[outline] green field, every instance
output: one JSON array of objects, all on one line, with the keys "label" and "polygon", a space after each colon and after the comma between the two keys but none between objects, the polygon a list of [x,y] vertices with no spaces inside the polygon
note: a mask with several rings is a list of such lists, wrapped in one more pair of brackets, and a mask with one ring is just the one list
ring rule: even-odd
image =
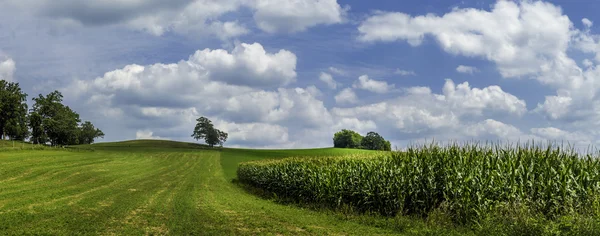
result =
[{"label": "green field", "polygon": [[341,155],[366,151],[341,149],[283,150],[258,150],[238,149],[206,150],[205,146],[192,144],[156,141],[132,141],[120,143],[96,144],[75,149],[16,150],[4,148],[0,153],[0,234],[16,235],[29,234],[41,234],[62,235],[70,234],[117,235],[164,234],[177,235],[304,234],[321,235],[325,234],[364,235],[422,232],[425,223],[418,221],[396,222],[399,220],[376,217],[355,216],[323,211],[317,211],[277,203],[257,197],[232,182],[239,162],[243,161],[294,156]]},{"label": "green field", "polygon": [[[249,149],[211,149],[203,145],[175,142],[142,140],[79,146],[68,148],[47,148],[20,143],[21,147],[13,147],[12,142],[0,141],[0,235],[71,235],[75,234],[96,235],[333,235],[594,235],[600,232],[600,219],[578,214],[568,214],[556,219],[548,219],[542,215],[536,215],[519,208],[508,208],[503,212],[470,225],[457,224],[446,214],[434,211],[424,217],[400,215],[392,217],[357,213],[351,209],[322,207],[286,202],[252,188],[245,187],[234,181],[239,164],[243,162],[298,157],[292,160],[314,160],[319,157],[343,160],[334,156],[370,156],[377,153],[372,151],[349,149],[259,150]],[[599,204],[588,209],[600,209]]]}]

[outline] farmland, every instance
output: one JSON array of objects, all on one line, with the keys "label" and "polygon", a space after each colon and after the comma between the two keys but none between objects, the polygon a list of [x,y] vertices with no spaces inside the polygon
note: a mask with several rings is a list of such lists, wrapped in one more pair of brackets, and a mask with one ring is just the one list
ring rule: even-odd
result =
[{"label": "farmland", "polygon": [[[598,234],[598,220],[583,211],[570,212],[553,219],[541,214],[529,213],[518,208],[509,208],[475,224],[457,224],[450,212],[433,211],[425,216],[407,215],[384,216],[342,207],[335,209],[299,202],[283,201],[283,198],[259,193],[235,182],[239,163],[259,163],[264,166],[292,160],[310,164],[311,160],[330,160],[330,164],[344,160],[355,161],[380,159],[382,153],[372,151],[345,149],[268,150],[238,149],[210,149],[203,145],[162,141],[130,141],[79,146],[77,148],[32,150],[35,146],[22,145],[21,149],[5,143],[0,152],[0,233],[5,234],[42,234],[63,235],[70,234],[117,235],[162,234],[177,235],[254,235],[258,234],[313,235],[335,234],[340,235],[510,235],[555,234],[562,232],[569,234]],[[592,205],[587,209],[597,209]]]},{"label": "farmland", "polygon": [[85,146],[80,150],[4,150],[0,152],[0,233],[5,234],[45,234],[62,235],[75,233],[86,234],[114,235],[165,234],[175,235],[190,234],[212,235],[235,234],[333,234],[387,234],[395,232],[393,228],[372,226],[388,222],[384,219],[367,218],[371,223],[365,224],[362,218],[350,219],[341,214],[329,212],[319,212],[296,207],[283,205],[254,196],[231,182],[240,161],[299,155],[343,155],[357,150],[328,149],[273,151],[234,149],[218,151],[208,150],[201,145],[170,142],[135,141],[119,143]]}]

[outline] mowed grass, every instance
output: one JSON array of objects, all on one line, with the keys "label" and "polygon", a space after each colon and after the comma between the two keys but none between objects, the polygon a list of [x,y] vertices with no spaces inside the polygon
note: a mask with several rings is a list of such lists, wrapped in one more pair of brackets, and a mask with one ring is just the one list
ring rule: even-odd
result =
[{"label": "mowed grass", "polygon": [[138,235],[142,234],[165,235],[252,235],[260,234],[311,235],[354,235],[429,234],[434,233],[442,235],[456,234],[460,231],[453,229],[447,230],[420,220],[349,215],[338,212],[316,211],[291,205],[284,205],[255,196],[232,182],[239,163],[243,161],[292,156],[324,156],[341,155],[364,151],[344,149],[278,150],[261,150],[227,149],[208,150],[201,145],[160,141],[134,141],[121,143],[97,144],[80,147],[80,151],[55,149],[41,150],[13,150],[0,152],[0,234],[14,235],[33,234],[68,235],[77,234],[100,235]]}]

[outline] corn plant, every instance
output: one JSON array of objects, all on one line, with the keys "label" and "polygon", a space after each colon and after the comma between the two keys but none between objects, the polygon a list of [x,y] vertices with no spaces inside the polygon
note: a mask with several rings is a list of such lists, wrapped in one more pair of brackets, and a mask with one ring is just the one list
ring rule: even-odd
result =
[{"label": "corn plant", "polygon": [[567,148],[537,145],[533,143],[515,146],[471,143],[465,145],[451,144],[443,147],[433,144],[409,147],[406,151],[366,156],[324,157],[300,157],[284,159],[241,163],[237,171],[240,182],[300,203],[325,205],[334,208],[349,206],[360,212],[374,212],[387,216],[399,214],[426,216],[434,210],[442,207],[460,223],[473,222],[491,212],[499,205],[519,204],[551,218],[574,212],[584,213],[590,209],[585,208],[596,203],[600,189],[600,160],[590,155],[580,155]]}]

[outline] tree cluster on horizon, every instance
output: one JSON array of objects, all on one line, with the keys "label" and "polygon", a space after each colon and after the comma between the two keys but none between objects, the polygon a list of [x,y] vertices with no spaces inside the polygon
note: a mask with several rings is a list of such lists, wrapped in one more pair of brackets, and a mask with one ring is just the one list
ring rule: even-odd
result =
[{"label": "tree cluster on horizon", "polygon": [[45,96],[41,94],[37,97],[33,98],[34,103],[32,109],[28,111],[27,98],[28,95],[21,90],[18,83],[0,80],[0,140],[8,139],[13,140],[24,141],[28,140],[35,144],[45,144],[49,143],[53,146],[58,146],[82,144],[92,144],[96,138],[104,137],[104,133],[90,122],[86,121],[82,123],[78,113],[74,111],[68,106],[62,104],[63,96],[59,91],[52,92]]},{"label": "tree cluster on horizon", "polygon": [[363,149],[374,150],[391,151],[391,143],[383,138],[382,136],[375,132],[369,132],[364,137],[358,133],[352,130],[343,129],[340,131],[335,133],[333,139],[334,147],[339,148],[350,148]]}]

